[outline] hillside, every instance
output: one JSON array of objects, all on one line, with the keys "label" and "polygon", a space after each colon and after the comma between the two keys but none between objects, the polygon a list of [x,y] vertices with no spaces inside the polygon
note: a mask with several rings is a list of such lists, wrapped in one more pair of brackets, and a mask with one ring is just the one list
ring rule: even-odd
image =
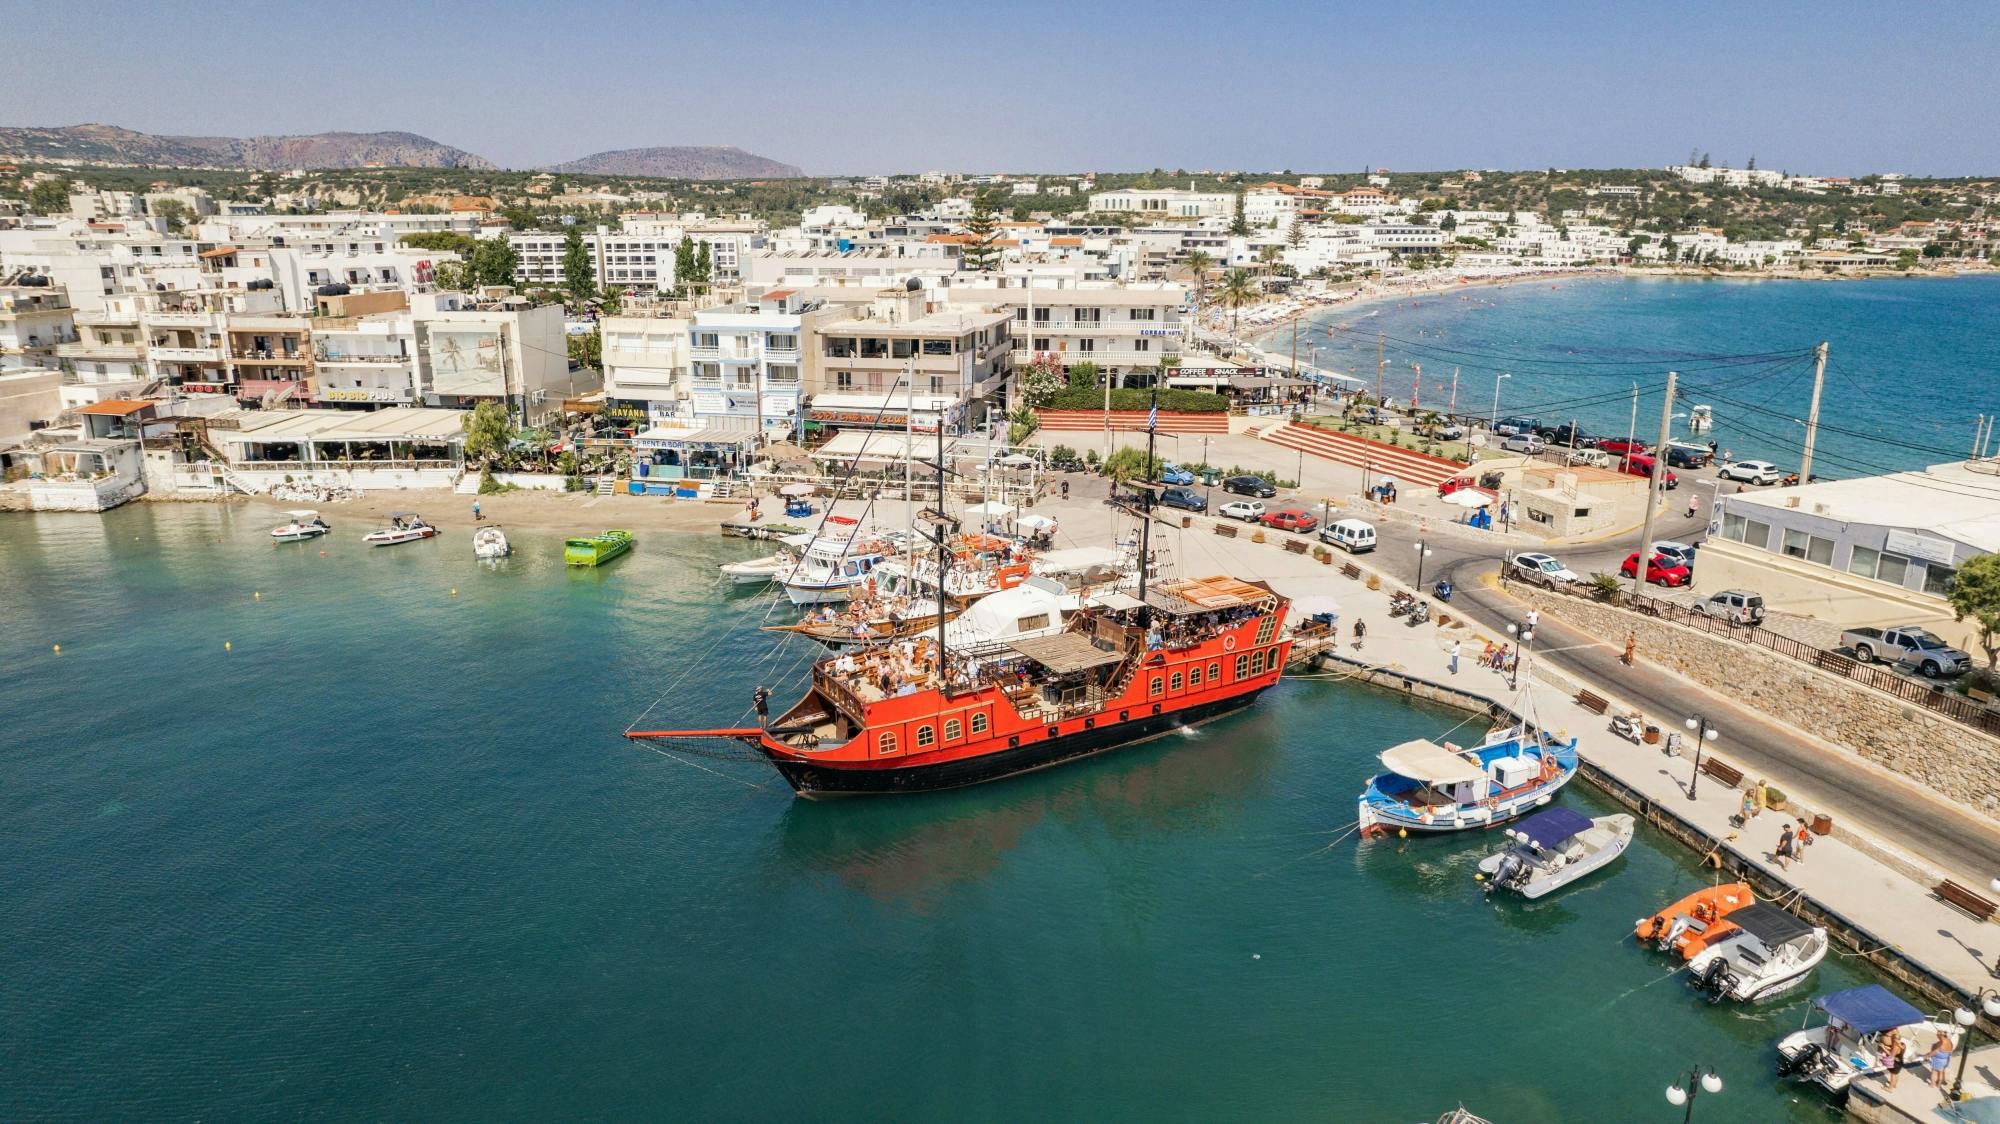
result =
[{"label": "hillside", "polygon": [[716,180],[758,178],[801,178],[805,173],[798,167],[752,154],[733,146],[679,146],[641,148],[600,152],[554,166],[551,171],[585,174],[642,176],[673,179]]},{"label": "hillside", "polygon": [[0,153],[33,159],[86,161],[124,165],[206,166],[263,170],[296,168],[325,169],[359,168],[373,164],[397,167],[492,169],[493,163],[466,151],[408,132],[351,133],[335,132],[293,136],[261,136],[248,138],[155,135],[108,125],[88,124],[62,127],[0,127]]}]

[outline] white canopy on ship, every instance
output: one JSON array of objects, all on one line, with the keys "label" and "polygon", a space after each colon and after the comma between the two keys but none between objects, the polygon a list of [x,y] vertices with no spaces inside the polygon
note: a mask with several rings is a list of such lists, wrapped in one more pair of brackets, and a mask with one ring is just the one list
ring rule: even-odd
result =
[{"label": "white canopy on ship", "polygon": [[1433,785],[1444,785],[1475,782],[1485,778],[1485,772],[1480,766],[1445,748],[1427,740],[1412,740],[1390,748],[1379,756],[1385,768],[1398,775]]}]

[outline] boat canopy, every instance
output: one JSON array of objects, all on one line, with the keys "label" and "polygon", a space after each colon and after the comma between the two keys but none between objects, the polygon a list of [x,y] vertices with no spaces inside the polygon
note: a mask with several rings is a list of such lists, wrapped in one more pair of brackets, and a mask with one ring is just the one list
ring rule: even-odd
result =
[{"label": "boat canopy", "polygon": [[1590,819],[1568,808],[1552,807],[1522,819],[1513,831],[1517,836],[1546,851],[1559,847],[1593,825]]},{"label": "boat canopy", "polygon": [[1074,632],[1016,641],[1009,646],[1012,650],[1037,662],[1056,674],[1067,674],[1117,662],[1124,658],[1121,652],[1100,649],[1087,638]]},{"label": "boat canopy", "polygon": [[1129,594],[1115,590],[1107,590],[1091,595],[1087,601],[1090,605],[1113,611],[1127,611],[1143,608],[1143,603]]},{"label": "boat canopy", "polygon": [[1746,906],[1729,914],[1727,919],[1740,929],[1756,937],[1768,947],[1772,948],[1811,933],[1812,926],[1773,905],[1759,902]]},{"label": "boat canopy", "polygon": [[1398,775],[1433,785],[1475,782],[1485,778],[1485,772],[1480,766],[1430,741],[1413,740],[1390,748],[1380,755],[1381,762],[1390,771]]},{"label": "boat canopy", "polygon": [[311,509],[287,509],[282,513],[296,520],[303,520],[317,517],[319,513],[315,510]]},{"label": "boat canopy", "polygon": [[[1828,994],[1816,999],[1815,1004],[1832,1018],[1845,1024],[1860,1036],[1924,1021],[1926,1015],[1880,985],[1871,984],[1861,987]],[[1731,914],[1729,919],[1736,923],[1752,906]]]}]

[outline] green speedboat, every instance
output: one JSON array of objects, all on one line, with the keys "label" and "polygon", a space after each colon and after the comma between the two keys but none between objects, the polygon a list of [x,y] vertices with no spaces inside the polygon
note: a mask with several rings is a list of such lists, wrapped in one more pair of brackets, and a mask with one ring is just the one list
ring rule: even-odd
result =
[{"label": "green speedboat", "polygon": [[635,542],[632,532],[611,528],[596,536],[568,539],[565,544],[564,559],[566,564],[572,566],[596,566],[604,564],[630,550]]}]

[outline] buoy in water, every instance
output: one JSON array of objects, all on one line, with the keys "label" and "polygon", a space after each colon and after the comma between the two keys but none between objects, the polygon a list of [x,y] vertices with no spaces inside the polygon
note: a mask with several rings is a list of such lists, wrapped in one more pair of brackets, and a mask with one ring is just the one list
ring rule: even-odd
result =
[{"label": "buoy in water", "polygon": [[58,643],[53,645],[53,650],[54,654],[60,655],[61,651],[61,645]]},{"label": "buoy in water", "polygon": [[1398,832],[1398,838],[1408,839],[1408,834],[1407,829],[1399,827]]},{"label": "buoy in water", "polygon": [[454,586],[450,591],[450,596],[455,598],[457,594],[457,590]]},{"label": "buoy in water", "polygon": [[253,591],[253,600],[261,600],[261,591]]},{"label": "buoy in water", "polygon": [[1478,873],[1475,873],[1474,877],[1476,882],[1484,882],[1484,875],[1482,871]]},{"label": "buoy in water", "polygon": [[233,646],[230,641],[226,641],[224,646],[226,651],[232,650]]}]

